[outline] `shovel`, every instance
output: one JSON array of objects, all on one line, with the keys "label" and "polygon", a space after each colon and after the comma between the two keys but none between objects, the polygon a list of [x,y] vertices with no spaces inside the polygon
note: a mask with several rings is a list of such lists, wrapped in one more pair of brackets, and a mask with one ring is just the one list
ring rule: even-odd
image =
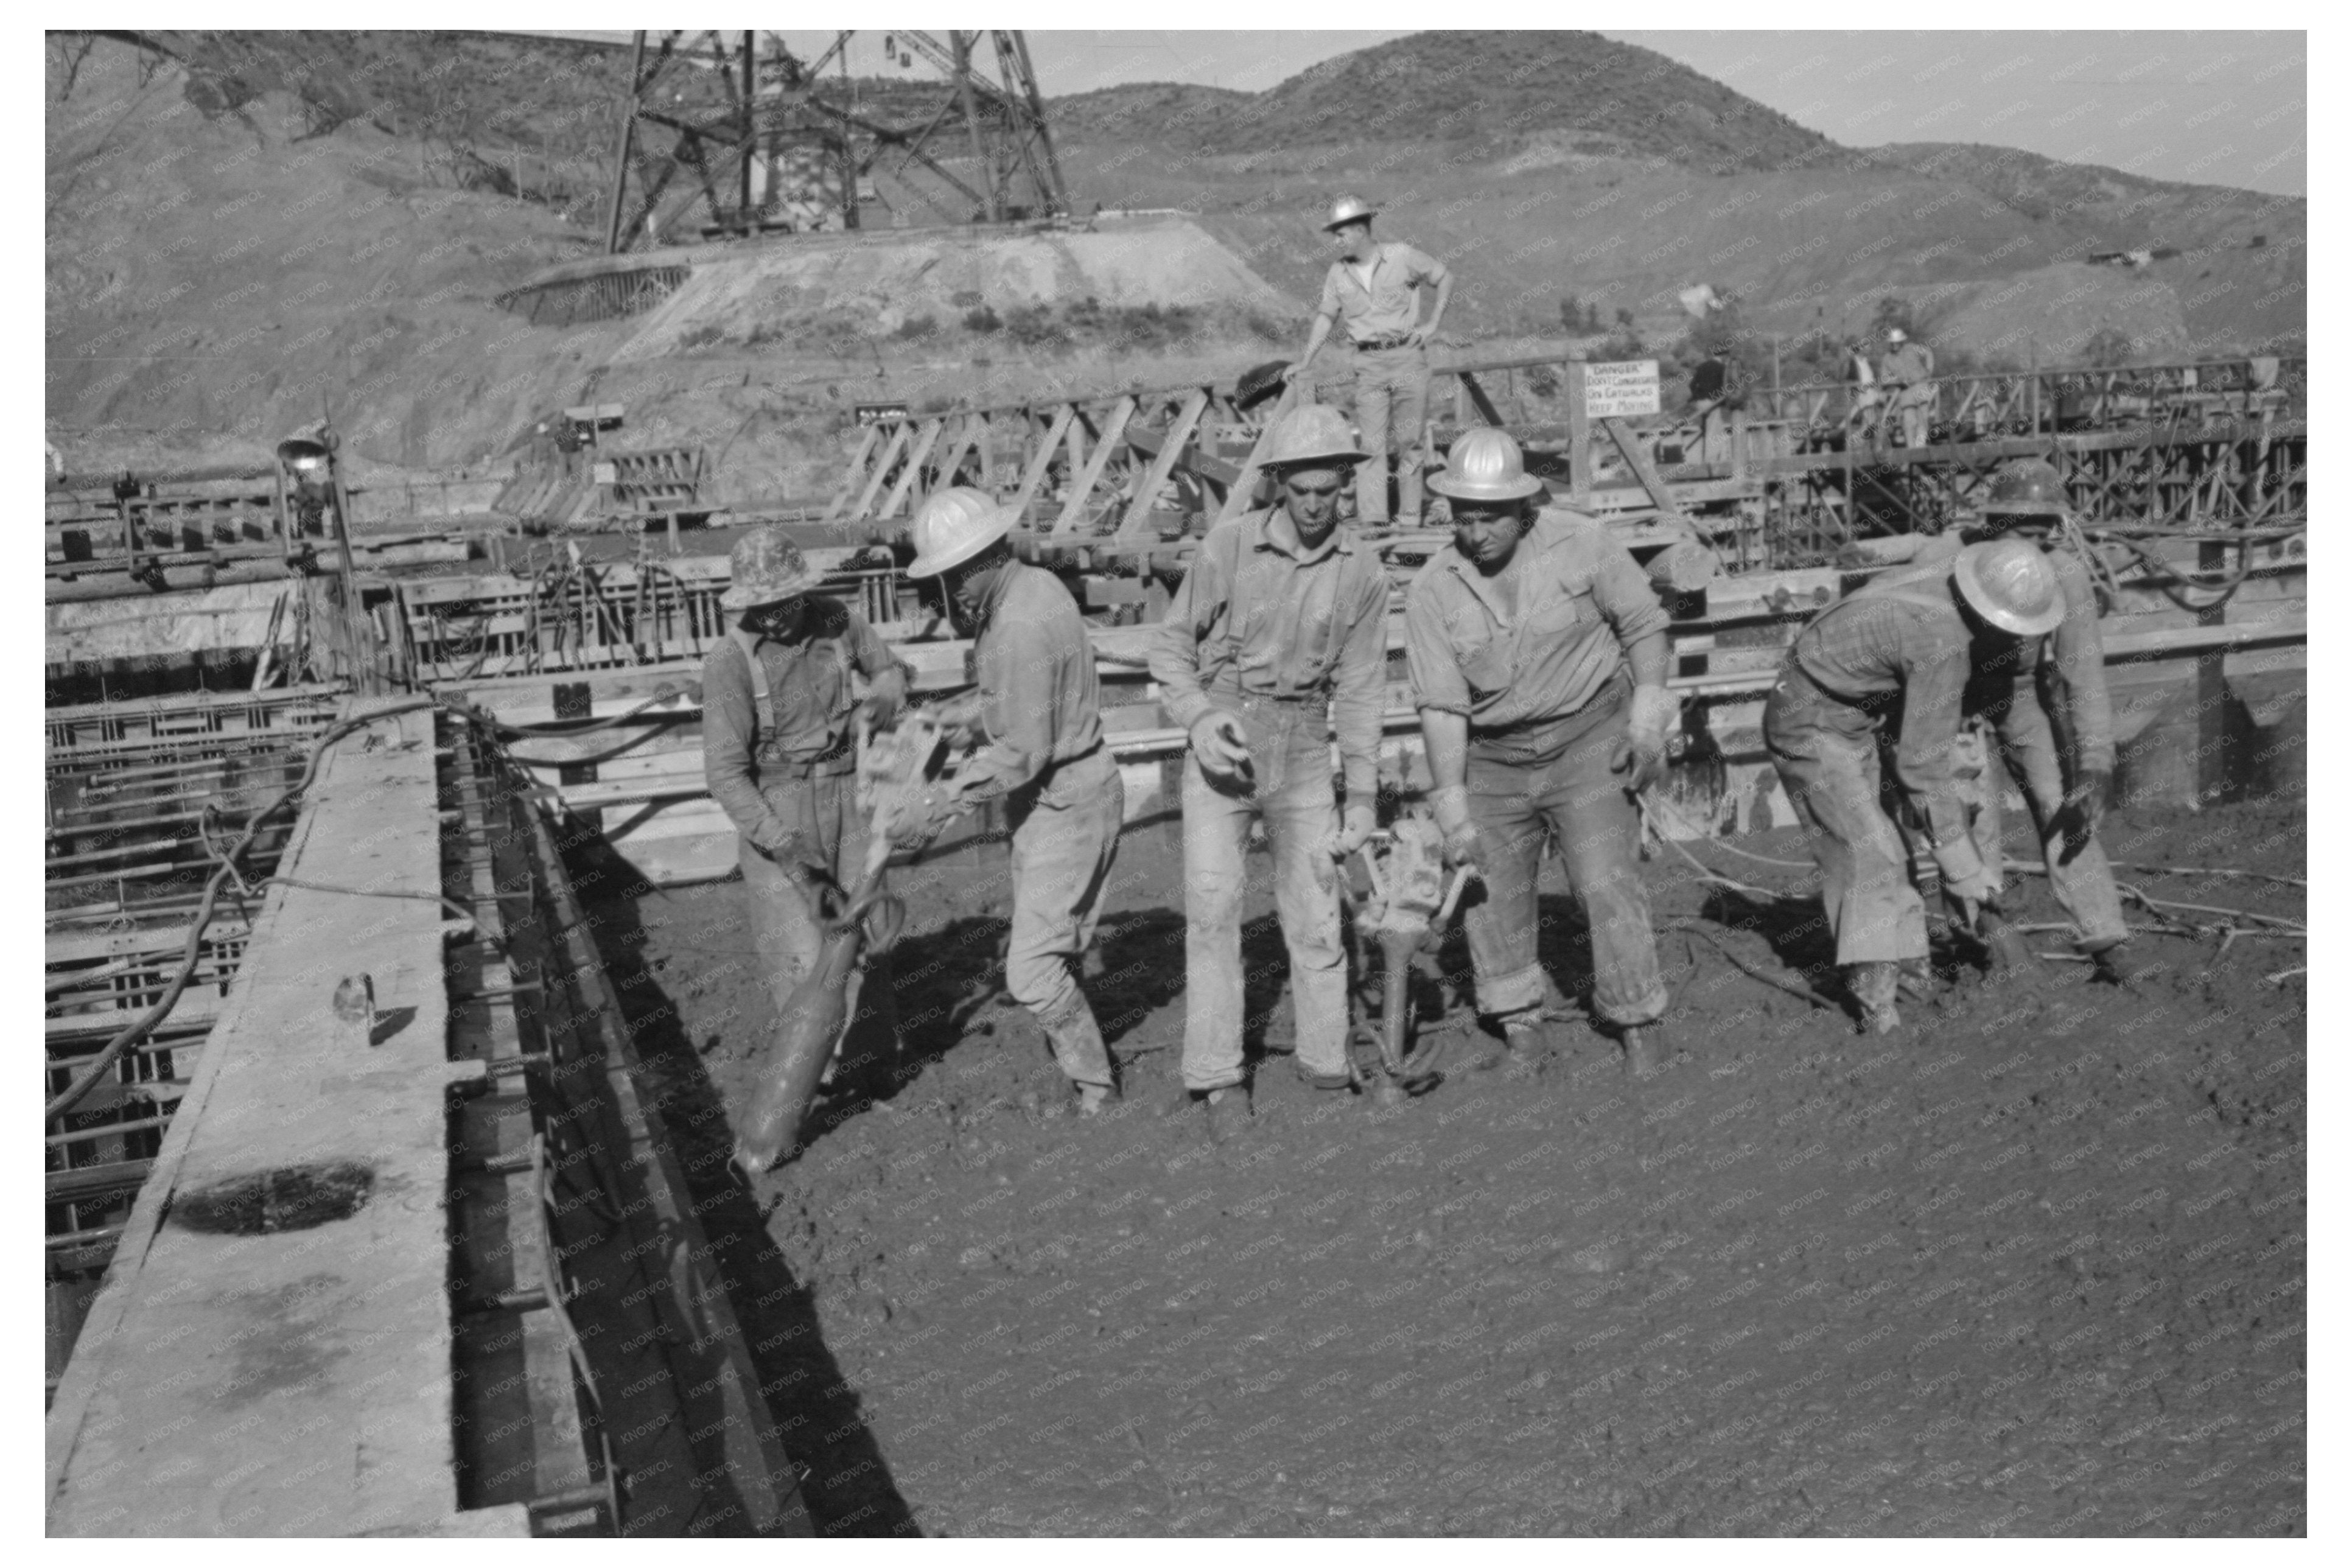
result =
[{"label": "shovel", "polygon": [[1957,914],[1958,922],[1970,931],[1990,954],[1995,973],[2002,977],[2021,979],[2030,985],[2038,987],[2047,980],[2047,973],[2022,934],[2006,921],[1996,905],[1987,902],[1977,905],[1973,927],[1968,925],[1968,909],[1964,901],[1947,894],[1948,900]]}]

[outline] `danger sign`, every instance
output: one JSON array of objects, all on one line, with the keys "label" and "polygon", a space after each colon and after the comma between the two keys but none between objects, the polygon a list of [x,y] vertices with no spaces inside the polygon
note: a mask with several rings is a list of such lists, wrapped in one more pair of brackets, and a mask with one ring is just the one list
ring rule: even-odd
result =
[{"label": "danger sign", "polygon": [[1658,365],[1655,360],[1589,363],[1583,366],[1586,415],[1591,419],[1656,414],[1661,408]]}]

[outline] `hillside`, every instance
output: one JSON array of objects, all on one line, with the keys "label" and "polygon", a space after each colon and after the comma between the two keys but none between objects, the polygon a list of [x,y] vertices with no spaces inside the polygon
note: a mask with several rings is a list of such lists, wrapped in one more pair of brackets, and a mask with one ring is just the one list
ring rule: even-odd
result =
[{"label": "hillside", "polygon": [[[1160,382],[1228,374],[1298,341],[1329,256],[1318,224],[1335,191],[1352,188],[1382,205],[1381,231],[1447,257],[1461,279],[1446,332],[1457,346],[1578,331],[1629,326],[1654,351],[1687,330],[1675,296],[1696,281],[1738,297],[1747,323],[1787,340],[1860,330],[1891,294],[1947,349],[2046,363],[2077,357],[2092,335],[2121,333],[2142,358],[2295,345],[2304,332],[2306,203],[2211,187],[2177,185],[1979,146],[1842,149],[1658,57],[1584,35],[1427,34],[1335,60],[1260,94],[1142,83],[1055,100],[1058,148],[1076,207],[1179,207],[1202,215],[1183,234],[1105,225],[1103,239],[1135,255],[1113,267],[1070,247],[910,274],[895,300],[890,268],[767,268],[687,292],[654,319],[577,328],[528,325],[492,301],[546,264],[594,254],[622,50],[504,34],[158,34],[145,51],[112,36],[50,35],[46,131],[47,421],[77,468],[156,447],[260,450],[331,400],[362,462],[432,468],[498,460],[546,409],[591,395],[628,398],[637,437],[707,440],[740,494],[799,488],[830,461],[825,444],[851,399],[1011,395],[1081,381]],[[844,88],[877,116],[920,115],[941,100],[917,73]],[[1167,272],[1191,257],[1224,281],[1197,298]],[[2154,249],[2143,269],[2084,266],[2095,251]]]}]

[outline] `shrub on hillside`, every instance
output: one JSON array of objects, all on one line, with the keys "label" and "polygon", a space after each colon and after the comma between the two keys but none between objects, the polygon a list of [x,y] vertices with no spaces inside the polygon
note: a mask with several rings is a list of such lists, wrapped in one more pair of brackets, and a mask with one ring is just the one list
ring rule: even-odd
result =
[{"label": "shrub on hillside", "polygon": [[982,304],[968,311],[962,318],[962,323],[967,331],[976,333],[993,333],[1003,329],[1004,322],[991,307]]}]

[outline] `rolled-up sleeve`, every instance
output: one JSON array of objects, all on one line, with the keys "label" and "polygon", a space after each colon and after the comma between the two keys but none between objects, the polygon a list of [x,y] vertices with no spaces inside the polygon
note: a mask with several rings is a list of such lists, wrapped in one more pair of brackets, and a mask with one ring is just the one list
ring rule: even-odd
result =
[{"label": "rolled-up sleeve", "polygon": [[1171,725],[1187,731],[1213,707],[1199,674],[1199,639],[1213,628],[1230,591],[1217,558],[1213,536],[1196,552],[1150,645],[1147,660],[1151,678],[1160,685],[1161,705]]},{"label": "rolled-up sleeve", "polygon": [[1408,277],[1416,285],[1424,283],[1433,285],[1444,282],[1449,276],[1448,269],[1443,261],[1414,247],[1407,247]]},{"label": "rolled-up sleeve", "polygon": [[869,679],[883,677],[895,669],[912,679],[913,668],[896,655],[866,618],[854,611],[849,614],[848,640],[856,668]]},{"label": "rolled-up sleeve", "polygon": [[982,712],[989,740],[960,770],[958,791],[969,799],[992,799],[1017,789],[1040,774],[1052,760],[1053,720],[1059,702],[1055,682],[1063,654],[1051,630],[1037,620],[1010,619],[992,629],[989,663],[995,675],[995,688],[985,693]]},{"label": "rolled-up sleeve", "polygon": [[703,746],[707,788],[739,830],[756,844],[767,848],[781,841],[786,830],[768,805],[755,783],[751,747],[758,725],[748,663],[737,647],[730,647],[706,663],[703,683]]},{"label": "rolled-up sleeve", "polygon": [[1341,312],[1338,269],[1336,266],[1327,272],[1318,309],[1319,315],[1337,319]]},{"label": "rolled-up sleeve", "polygon": [[1347,793],[1352,801],[1370,801],[1377,790],[1378,754],[1386,692],[1386,616],[1387,582],[1384,573],[1374,572],[1358,602],[1356,617],[1340,647],[1333,675],[1333,719]]},{"label": "rolled-up sleeve", "polygon": [[1409,670],[1416,710],[1433,710],[1468,716],[1471,711],[1471,693],[1454,654],[1449,630],[1435,584],[1425,575],[1416,580],[1407,596],[1405,618]]},{"label": "rolled-up sleeve", "polygon": [[1591,585],[1595,604],[1612,626],[1622,646],[1628,647],[1643,637],[1666,630],[1670,621],[1647,577],[1622,543],[1605,534],[1598,534],[1591,542],[1595,568]]}]

